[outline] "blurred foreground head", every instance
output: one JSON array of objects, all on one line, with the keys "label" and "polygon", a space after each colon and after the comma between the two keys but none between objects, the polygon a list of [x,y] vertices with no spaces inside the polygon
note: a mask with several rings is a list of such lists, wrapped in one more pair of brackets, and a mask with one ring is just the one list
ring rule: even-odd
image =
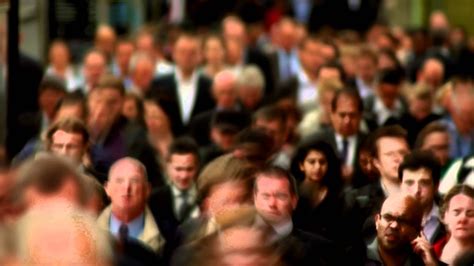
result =
[{"label": "blurred foreground head", "polygon": [[82,211],[76,208],[66,208],[62,205],[58,205],[53,208],[48,208],[47,212],[42,209],[33,210],[21,218],[15,228],[11,233],[11,238],[13,246],[13,260],[18,262],[18,265],[112,265],[112,250],[106,233],[98,228],[93,217]]}]

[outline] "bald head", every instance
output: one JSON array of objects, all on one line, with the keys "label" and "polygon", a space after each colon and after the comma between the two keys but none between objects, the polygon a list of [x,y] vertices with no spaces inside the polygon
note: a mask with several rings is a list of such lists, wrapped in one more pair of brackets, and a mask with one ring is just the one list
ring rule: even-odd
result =
[{"label": "bald head", "polygon": [[229,16],[224,19],[222,23],[222,29],[223,35],[226,40],[233,40],[237,41],[242,44],[245,44],[246,40],[246,30],[244,22],[237,17],[233,16]]},{"label": "bald head", "polygon": [[233,108],[235,104],[236,100],[236,77],[230,70],[225,70],[218,73],[215,77],[213,81],[213,96],[216,101],[216,105],[220,108],[226,109]]},{"label": "bald head", "polygon": [[108,56],[111,56],[113,53],[115,48],[116,36],[115,30],[110,26],[108,25],[100,25],[97,29],[95,35],[95,40],[94,40],[96,48],[104,53]]},{"label": "bald head", "polygon": [[377,236],[379,247],[384,250],[389,254],[395,255],[407,250],[412,240],[416,238],[421,228],[422,214],[422,207],[416,199],[410,196],[401,194],[396,194],[388,197],[384,202],[381,209],[380,214],[377,214],[376,219]]},{"label": "bald head", "polygon": [[444,66],[441,61],[435,58],[429,58],[424,62],[421,70],[419,76],[419,81],[424,83],[428,85],[434,89],[438,88],[442,84],[444,77],[444,73],[445,71]]}]

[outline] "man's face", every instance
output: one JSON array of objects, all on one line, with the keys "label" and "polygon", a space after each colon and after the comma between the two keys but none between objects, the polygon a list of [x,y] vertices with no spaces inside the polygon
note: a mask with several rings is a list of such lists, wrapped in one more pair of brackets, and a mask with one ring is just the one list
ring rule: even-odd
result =
[{"label": "man's face", "polygon": [[213,94],[216,101],[216,105],[221,108],[225,108],[225,109],[234,107],[236,100],[236,94],[235,81],[231,79],[227,79],[225,80],[221,80],[217,83],[214,84],[213,90]]},{"label": "man's face", "polygon": [[112,125],[118,118],[122,111],[123,97],[117,90],[110,88],[111,89],[106,88],[98,90],[95,90],[90,93],[88,100],[88,107],[90,111],[89,116],[89,125],[92,129],[96,129],[100,131],[110,128]]},{"label": "man's face", "polygon": [[254,110],[259,104],[262,99],[262,94],[260,89],[258,88],[248,87],[242,86],[238,88],[238,97],[240,101],[244,106],[246,108],[250,110]]},{"label": "man's face", "polygon": [[[398,98],[399,94],[399,85],[390,84],[384,83],[380,83],[378,89],[379,95],[382,100],[386,105],[390,105]],[[387,106],[391,108],[393,106]]]},{"label": "man's face", "polygon": [[335,80],[342,81],[340,73],[338,69],[333,67],[321,67],[321,68],[319,72],[318,79],[319,81],[335,79]]},{"label": "man's face", "polygon": [[51,145],[50,150],[54,153],[65,157],[72,160],[75,164],[80,164],[83,156],[86,150],[87,145],[84,142],[83,137],[80,133],[68,132],[61,130],[57,130],[52,136],[51,141]]},{"label": "man's face", "polygon": [[140,88],[144,94],[148,90],[154,75],[154,64],[149,60],[140,60],[136,65],[133,73],[131,73],[134,84]]},{"label": "man's face", "polygon": [[351,136],[357,134],[359,127],[361,118],[361,114],[358,108],[357,101],[350,97],[345,95],[341,95],[338,99],[336,105],[336,110],[333,112],[331,112],[331,118],[334,130],[339,134],[345,137]]},{"label": "man's face", "polygon": [[398,181],[398,168],[403,159],[403,157],[409,153],[410,151],[406,140],[402,138],[390,137],[381,137],[376,143],[378,151],[377,158],[374,158],[374,166],[379,170],[381,177],[394,181]]},{"label": "man's face", "polygon": [[49,54],[49,58],[50,62],[53,66],[60,67],[66,67],[69,63],[70,58],[70,54],[68,49],[64,44],[60,43],[55,43],[50,49]]},{"label": "man's face", "polygon": [[449,206],[444,216],[444,221],[447,226],[448,230],[455,239],[462,240],[474,239],[474,199],[470,197],[463,194],[459,194],[450,199]]},{"label": "man's face", "polygon": [[51,119],[55,111],[57,105],[59,101],[63,98],[65,93],[61,91],[57,91],[53,89],[45,89],[45,90],[41,92],[38,98],[38,100],[41,111],[45,112],[47,116]]},{"label": "man's face", "polygon": [[125,68],[121,70],[129,71],[128,70],[128,66],[131,58],[134,51],[134,47],[132,43],[124,42],[117,44],[115,56],[117,63],[119,66]]},{"label": "man's face", "polygon": [[185,37],[181,37],[183,38],[178,39],[174,47],[173,54],[173,58],[177,66],[183,71],[193,71],[199,62],[200,61],[199,54],[199,44],[196,39]]},{"label": "man's face", "polygon": [[287,179],[283,178],[268,177],[263,175],[257,177],[255,190],[254,193],[254,201],[257,212],[261,215],[263,219],[272,224],[279,224],[291,219],[292,213],[297,203],[297,197],[290,192],[290,187],[291,185]]},{"label": "man's face", "polygon": [[246,204],[251,204],[247,201],[249,201],[249,193],[248,189],[243,182],[239,181],[230,181],[213,186],[211,189],[208,196],[204,200],[204,208],[207,213],[211,216],[215,216],[223,212],[236,209]]},{"label": "man's face", "polygon": [[112,210],[118,211],[122,213],[129,213],[129,214],[142,212],[145,207],[150,190],[144,174],[137,165],[125,159],[112,166],[109,175],[109,179],[105,187],[107,195],[110,197],[112,204]]},{"label": "man's face", "polygon": [[255,128],[261,129],[265,131],[268,135],[273,136],[274,142],[274,146],[278,151],[284,143],[287,135],[286,129],[285,125],[281,125],[281,123],[277,120],[272,120],[256,119],[255,124]]},{"label": "man's face", "polygon": [[433,152],[434,156],[438,159],[441,165],[445,165],[447,162],[449,158],[449,135],[445,132],[434,132],[432,133],[427,135],[421,148],[423,150],[428,150],[432,152]]},{"label": "man's face", "polygon": [[405,169],[403,172],[401,187],[400,187],[402,192],[412,196],[420,202],[423,207],[425,211],[430,210],[433,204],[435,193],[435,188],[434,183],[432,179],[431,170],[424,168],[419,168],[421,169],[413,170]]},{"label": "man's face", "polygon": [[417,226],[414,210],[409,209],[404,200],[399,200],[393,201],[386,201],[382,207],[381,213],[376,215],[376,222],[377,238],[379,247],[387,251],[395,252],[410,246],[410,242],[415,239],[419,232],[418,231],[419,223]]},{"label": "man's face", "polygon": [[181,190],[186,190],[190,188],[194,181],[198,169],[197,160],[195,155],[191,153],[187,154],[173,154],[170,158],[167,165],[169,177],[174,186]]},{"label": "man's face", "polygon": [[98,53],[91,53],[87,55],[87,56],[84,60],[84,65],[83,70],[85,79],[87,84],[93,87],[96,86],[101,76],[105,73],[106,69],[106,62],[105,57]]},{"label": "man's face", "polygon": [[300,60],[302,65],[305,70],[306,71],[313,74],[314,75],[316,75],[318,69],[323,63],[323,59],[320,50],[320,45],[318,42],[312,41],[307,41],[300,51],[299,56],[300,54]]},{"label": "man's face", "polygon": [[371,82],[374,80],[377,68],[377,62],[373,61],[370,57],[364,56],[366,57],[361,57],[357,59],[357,71],[360,78],[366,82]]}]

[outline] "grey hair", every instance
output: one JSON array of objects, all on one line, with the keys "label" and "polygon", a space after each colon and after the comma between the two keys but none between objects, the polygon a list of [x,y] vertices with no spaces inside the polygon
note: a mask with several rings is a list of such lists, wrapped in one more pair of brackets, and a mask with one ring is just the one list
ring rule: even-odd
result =
[{"label": "grey hair", "polygon": [[147,53],[143,52],[135,52],[132,56],[130,60],[129,68],[129,72],[132,73],[136,68],[139,62],[140,62],[143,60],[148,61],[154,66],[155,66],[155,62]]},{"label": "grey hair", "polygon": [[237,85],[240,87],[244,86],[249,87],[259,88],[261,92],[265,86],[265,80],[262,71],[255,65],[246,65],[242,70],[238,77],[237,81]]}]

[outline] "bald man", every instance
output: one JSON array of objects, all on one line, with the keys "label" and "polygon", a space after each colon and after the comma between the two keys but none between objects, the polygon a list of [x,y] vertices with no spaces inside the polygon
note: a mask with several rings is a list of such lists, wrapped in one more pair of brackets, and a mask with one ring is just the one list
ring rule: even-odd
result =
[{"label": "bald man", "polygon": [[160,253],[165,241],[156,223],[150,210],[147,206],[147,201],[151,189],[147,179],[146,167],[139,161],[130,157],[125,157],[115,162],[110,169],[108,179],[105,188],[107,194],[111,200],[111,204],[102,212],[97,221],[99,227],[110,232],[119,239],[128,238],[137,240],[156,252]]},{"label": "bald man", "polygon": [[433,58],[429,58],[424,61],[421,69],[418,73],[417,79],[417,83],[422,83],[431,87],[432,93],[433,93],[441,86],[444,80],[445,70],[443,63],[439,59]]},{"label": "bald man", "polygon": [[375,216],[376,221],[377,237],[367,248],[367,255],[365,265],[437,265],[436,260],[431,252],[431,247],[421,231],[422,213],[422,208],[419,202],[413,197],[397,193],[389,196],[383,203],[380,213]]},{"label": "bald man", "polygon": [[117,37],[115,31],[111,26],[103,24],[104,25],[101,25],[96,29],[94,43],[94,47],[105,54],[107,56],[107,60],[111,59],[115,49],[115,45]]}]

